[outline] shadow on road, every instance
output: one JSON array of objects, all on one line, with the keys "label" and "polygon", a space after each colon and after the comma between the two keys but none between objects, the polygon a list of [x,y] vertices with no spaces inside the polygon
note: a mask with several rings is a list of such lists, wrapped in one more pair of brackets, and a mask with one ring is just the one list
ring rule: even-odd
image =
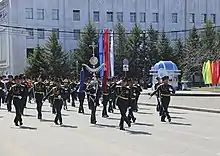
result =
[{"label": "shadow on road", "polygon": [[54,120],[46,119],[42,119],[39,121],[44,122],[54,122]]},{"label": "shadow on road", "polygon": [[186,126],[193,126],[190,124],[184,123],[174,122],[169,123],[173,125]]},{"label": "shadow on road", "polygon": [[150,110],[152,109],[146,108],[137,108],[140,110]]},{"label": "shadow on road", "polygon": [[25,114],[22,116],[27,117],[36,117],[36,115]]},{"label": "shadow on road", "polygon": [[173,119],[183,119],[183,120],[187,118],[181,117],[170,117]]},{"label": "shadow on road", "polygon": [[112,125],[100,124],[96,124],[93,126],[91,127],[102,128],[116,128],[118,126]]},{"label": "shadow on road", "polygon": [[179,112],[174,112],[172,111],[168,113],[173,114],[187,114],[189,113]]},{"label": "shadow on road", "polygon": [[[28,107],[24,109],[33,110],[38,110],[36,108]],[[42,110],[42,112],[48,112],[48,113],[52,111],[46,110]]]},{"label": "shadow on road", "polygon": [[70,116],[67,114],[62,114],[62,116]]},{"label": "shadow on road", "polygon": [[126,130],[126,132],[130,133],[128,134],[137,135],[153,135],[151,133],[142,131],[138,131],[130,130]]},{"label": "shadow on road", "polygon": [[109,117],[106,119],[113,120],[120,121],[120,118]]},{"label": "shadow on road", "polygon": [[141,123],[135,122],[137,123],[133,123],[134,125],[145,126],[153,127],[155,125],[153,124]]},{"label": "shadow on road", "polygon": [[67,125],[63,124],[65,125],[61,125],[60,127],[67,128],[79,128],[77,126]]},{"label": "shadow on road", "polygon": [[19,127],[10,127],[13,129],[18,129],[31,130],[37,130],[37,128],[35,127],[25,126],[21,126]]},{"label": "shadow on road", "polygon": [[64,111],[71,112],[77,112],[77,110],[69,109]]},{"label": "shadow on road", "polygon": [[137,114],[148,115],[153,115],[153,113],[141,112],[136,112]]}]

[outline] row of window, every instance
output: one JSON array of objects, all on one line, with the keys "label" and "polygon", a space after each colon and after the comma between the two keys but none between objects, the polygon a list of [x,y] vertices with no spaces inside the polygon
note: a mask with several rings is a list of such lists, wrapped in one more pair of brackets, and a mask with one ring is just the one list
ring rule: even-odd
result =
[{"label": "row of window", "polygon": [[[38,39],[45,39],[45,29],[37,29],[37,35]],[[73,32],[73,39],[75,40],[79,40],[80,38],[80,33],[81,33],[80,29],[74,29]],[[30,28],[28,29],[27,30],[28,35],[27,33],[27,39],[34,39],[34,29]],[[54,32],[55,32],[59,40],[59,29],[54,28],[54,29],[51,30]]]},{"label": "row of window", "polygon": [[[36,18],[39,20],[44,20],[45,12],[45,10],[43,9],[37,9],[37,13]],[[34,17],[33,12],[33,8],[26,8],[26,19],[33,19]],[[59,9],[52,9],[52,20],[59,20]],[[73,21],[80,21],[80,10],[73,10]],[[98,11],[94,11],[93,14],[93,21],[95,22],[99,22],[100,20],[100,12]],[[159,13],[152,13],[152,23],[158,23],[159,21]],[[107,12],[106,14],[107,18],[107,22],[113,22],[114,20],[113,12]],[[133,22],[137,22],[137,16],[136,12],[131,12],[130,15],[130,22],[135,23]],[[117,21],[119,22],[123,22],[124,17],[123,12],[117,12]],[[145,23],[146,21],[146,14],[145,12],[141,12],[140,15],[140,23]],[[178,23],[178,13],[172,13],[172,23]],[[189,16],[189,22],[191,23],[195,23],[195,13],[190,13]],[[201,14],[201,22],[204,23],[207,21],[207,14],[203,14],[205,13]],[[216,14],[211,14],[211,19],[213,23],[216,23]]]}]

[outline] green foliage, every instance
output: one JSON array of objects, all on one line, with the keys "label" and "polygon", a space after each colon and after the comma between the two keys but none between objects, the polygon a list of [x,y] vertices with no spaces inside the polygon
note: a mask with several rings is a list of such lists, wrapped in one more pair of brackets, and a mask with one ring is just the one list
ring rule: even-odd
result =
[{"label": "green foliage", "polygon": [[137,25],[136,26],[136,23],[131,32],[132,33],[128,38],[128,47],[127,45],[128,52],[129,68],[131,75],[134,76],[140,77],[143,75],[141,74],[142,68],[140,66],[141,49],[140,48],[143,41],[143,38],[141,36],[142,32],[141,28]]},{"label": "green foliage", "polygon": [[60,77],[61,76],[68,76],[70,74],[69,57],[68,53],[67,53],[62,50],[62,46],[59,42],[55,32],[52,32],[50,36],[48,41],[45,46],[45,49],[48,55],[49,69],[49,74],[52,76]]},{"label": "green foliage", "polygon": [[162,33],[159,40],[158,45],[158,51],[160,58],[160,60],[165,61],[169,61],[173,59],[172,53],[173,55],[173,50],[171,46],[170,45],[169,39],[167,38],[164,32],[162,32]]},{"label": "green foliage", "polygon": [[[90,22],[85,26],[85,27],[83,31],[82,37],[80,39],[78,45],[78,50],[74,53],[74,57],[79,61],[79,65],[82,65],[84,63],[88,64],[89,61],[92,56],[93,52],[93,49],[90,47],[89,47],[94,41],[95,45],[98,45],[98,34],[95,26]],[[95,54],[98,58],[98,46],[95,50]]]},{"label": "green foliage", "polygon": [[29,76],[35,77],[40,75],[41,74],[47,75],[48,73],[48,62],[46,58],[47,58],[47,54],[46,54],[44,49],[38,45],[34,50],[34,51],[30,56],[28,59],[28,64],[29,64],[27,68],[25,70],[25,74]]},{"label": "green foliage", "polygon": [[146,45],[146,50],[145,54],[146,52],[145,57],[149,58],[148,59],[148,64],[149,66],[153,66],[155,64],[159,61],[160,61],[159,53],[157,48],[158,42],[158,33],[157,31],[153,29],[152,24],[149,29],[147,31]]},{"label": "green foliage", "polygon": [[128,53],[127,48],[128,41],[126,35],[126,31],[124,27],[121,23],[118,23],[115,27],[114,33],[115,32],[114,40],[114,44],[115,48],[114,46],[115,58],[115,74],[117,75],[121,75],[122,77],[123,73],[122,71],[123,59],[124,59],[129,57]]}]

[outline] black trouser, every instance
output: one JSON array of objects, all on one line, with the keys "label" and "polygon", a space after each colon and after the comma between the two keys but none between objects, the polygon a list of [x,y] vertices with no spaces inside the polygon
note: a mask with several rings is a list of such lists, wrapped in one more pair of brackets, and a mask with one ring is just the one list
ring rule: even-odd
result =
[{"label": "black trouser", "polygon": [[55,114],[56,112],[54,102],[54,96],[50,96],[49,99],[50,104],[51,102],[52,109],[52,113]]},{"label": "black trouser", "polygon": [[42,109],[43,101],[42,103],[43,99],[43,96],[45,95],[38,93],[35,94],[35,95],[37,106],[38,115],[38,119],[42,119]]},{"label": "black trouser", "polygon": [[7,100],[7,109],[10,113],[11,112],[12,106],[12,99],[13,99],[10,95]]},{"label": "black trouser", "polygon": [[132,99],[131,102],[131,107],[129,109],[128,115],[128,119],[131,120],[132,119],[134,123],[136,119],[133,113],[137,108],[136,103],[136,99]]},{"label": "black trouser", "polygon": [[169,118],[170,120],[170,116],[168,110],[169,105],[170,101],[170,97],[168,96],[169,97],[165,96],[162,96],[161,99],[162,112],[161,116],[161,120],[165,120],[166,116],[168,120]]},{"label": "black trouser", "polygon": [[69,109],[67,107],[67,103],[68,99],[64,99],[63,101],[64,109],[65,110]]},{"label": "black trouser", "polygon": [[116,109],[116,95],[115,97],[114,95],[112,100],[114,101],[112,101],[113,105],[113,109]]},{"label": "black trouser", "polygon": [[71,93],[72,102],[72,106],[75,107],[75,102],[77,99],[77,92],[75,91]]},{"label": "black trouser", "polygon": [[22,99],[14,98],[13,101],[13,103],[15,107],[16,115],[14,119],[14,123],[17,124],[18,124],[19,121],[21,125],[22,121],[22,113],[21,115],[22,111],[21,113],[23,105],[23,100]]},{"label": "black trouser", "polygon": [[2,91],[0,91],[0,106],[1,108],[1,104],[5,102],[5,93]]},{"label": "black trouser", "polygon": [[79,92],[78,95],[79,101],[80,103],[78,112],[80,113],[84,113],[83,102],[84,104],[85,96],[85,92]]},{"label": "black trouser", "polygon": [[95,97],[90,95],[89,103],[90,103],[91,112],[91,116],[90,121],[92,124],[96,124],[97,120],[96,122],[96,106],[97,108],[96,102],[96,98]]},{"label": "black trouser", "polygon": [[91,111],[91,106],[90,99],[91,101],[90,96],[88,93],[87,95],[88,107]]},{"label": "black trouser", "polygon": [[55,99],[53,104],[55,108],[56,112],[56,116],[54,122],[57,123],[58,123],[58,119],[61,125],[62,123],[62,117],[61,113],[63,102],[63,100],[61,99]]},{"label": "black trouser", "polygon": [[113,113],[113,99],[109,99],[109,103],[108,112]]},{"label": "black trouser", "polygon": [[23,99],[22,102],[23,100],[22,107],[21,113],[24,114],[24,108],[26,108],[27,99],[27,95],[26,95],[21,99]]},{"label": "black trouser", "polygon": [[126,113],[129,106],[129,104],[128,100],[123,99],[119,97],[118,97],[117,101],[117,105],[120,111],[121,115],[120,124],[119,123],[120,129],[124,129],[124,120],[128,125],[130,128],[130,124],[131,124],[129,119],[127,118]]},{"label": "black trouser", "polygon": [[103,106],[102,117],[107,117],[108,116],[107,111],[107,105],[109,100],[109,96],[107,95],[103,95],[103,103],[102,101]]}]

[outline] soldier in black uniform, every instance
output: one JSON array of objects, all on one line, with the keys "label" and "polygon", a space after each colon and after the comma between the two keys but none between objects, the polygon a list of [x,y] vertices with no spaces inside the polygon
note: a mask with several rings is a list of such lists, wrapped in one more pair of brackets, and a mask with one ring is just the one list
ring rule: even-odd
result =
[{"label": "soldier in black uniform", "polygon": [[95,79],[93,80],[89,83],[89,84],[86,89],[87,94],[89,94],[89,98],[91,99],[88,100],[90,104],[88,105],[90,105],[91,113],[90,123],[92,124],[96,124],[97,120],[96,122],[96,111],[97,105],[96,98],[97,100],[96,96],[98,96],[99,82]]},{"label": "soldier in black uniform", "polygon": [[[13,80],[13,76],[11,75],[9,75],[8,78],[9,80],[6,84],[6,88],[7,92],[6,96],[7,98],[7,95],[9,92],[11,88],[14,84]],[[12,98],[13,100],[12,96],[8,96],[8,99],[6,99],[7,106],[7,110],[10,112],[11,112],[12,106],[11,107],[12,103]]]},{"label": "soldier in black uniform", "polygon": [[18,124],[19,121],[20,125],[24,124],[22,122],[22,111],[21,113],[23,106],[23,98],[24,98],[26,93],[25,89],[26,89],[24,85],[21,84],[22,77],[16,76],[15,77],[15,82],[16,84],[12,86],[7,96],[7,99],[13,98],[13,103],[15,107],[16,112],[16,116],[15,117],[14,122],[16,126],[20,126]]},{"label": "soldier in black uniform", "polygon": [[71,92],[70,88],[68,84],[68,80],[66,79],[63,81],[64,83],[63,87],[65,91],[64,97],[63,101],[64,99],[64,110],[65,110],[69,109],[67,107],[67,102],[70,102],[70,92]]},{"label": "soldier in black uniform", "polygon": [[69,93],[71,93],[72,103],[72,107],[73,107],[77,106],[75,105],[75,101],[77,101],[77,94],[78,84],[74,81],[73,80],[70,84],[70,88],[71,92]]},{"label": "soldier in black uniform", "polygon": [[23,116],[24,112],[24,108],[26,108],[28,93],[28,84],[24,75],[22,74],[18,76],[21,78],[21,84],[25,87],[25,91],[23,92],[25,93],[23,99],[23,104],[22,111],[21,111]]},{"label": "soldier in black uniform", "polygon": [[121,91],[117,93],[118,97],[117,98],[117,105],[120,111],[121,115],[120,124],[119,123],[120,129],[121,130],[125,130],[124,127],[124,120],[127,123],[128,127],[131,127],[131,123],[129,119],[128,119],[126,115],[128,107],[129,107],[131,99],[130,98],[130,89],[128,85],[127,79],[124,79],[122,83],[122,86],[117,86],[117,91]]},{"label": "soldier in black uniform", "polygon": [[128,118],[131,122],[131,119],[134,123],[136,120],[136,119],[133,113],[133,112],[137,110],[137,104],[136,99],[138,92],[138,88],[134,85],[132,81],[130,79],[129,83],[130,95],[131,102],[130,100],[130,106],[128,110]]},{"label": "soldier in black uniform", "polygon": [[[86,83],[82,83],[84,84],[79,84],[82,86],[79,86],[78,93],[79,104],[80,102],[79,107],[78,113],[83,113],[84,115],[84,107],[83,106],[85,98],[86,95],[85,90],[87,87]],[[88,100],[89,102],[89,99]]]},{"label": "soldier in black uniform", "polygon": [[111,81],[109,84],[110,85],[109,88],[109,103],[108,112],[113,113],[114,112],[113,107],[114,109],[115,97],[116,99],[115,95],[116,97],[115,92],[116,83],[115,83]]},{"label": "soldier in black uniform", "polygon": [[110,87],[110,86],[107,82],[106,88],[104,88],[103,93],[103,99],[102,103],[103,105],[102,117],[104,118],[108,118],[109,117],[107,113],[107,106],[109,101]]},{"label": "soldier in black uniform", "polygon": [[[162,112],[160,101],[160,95],[159,97],[160,93],[159,95],[159,89],[158,92],[156,94],[157,104],[156,111],[159,112],[160,117]],[[157,82],[154,87],[154,88],[156,91],[158,87],[161,83],[161,79],[158,77],[156,78]]]},{"label": "soldier in black uniform", "polygon": [[161,98],[162,113],[161,118],[161,122],[166,122],[165,119],[167,116],[168,121],[171,122],[171,118],[169,114],[168,109],[169,106],[171,93],[173,93],[174,95],[175,91],[174,89],[169,83],[168,85],[169,80],[169,76],[164,76],[162,79],[163,83],[158,86],[157,89],[149,96],[151,97],[157,93],[159,93]]},{"label": "soldier in black uniform", "polygon": [[133,87],[135,88],[136,100],[135,99],[136,105],[135,103],[136,108],[134,108],[134,112],[137,112],[138,110],[138,101],[142,91],[141,85],[139,83],[137,79],[134,81],[134,83]]},{"label": "soldier in black uniform", "polygon": [[4,103],[5,101],[5,85],[2,81],[3,79],[4,78],[0,77],[0,106],[1,108],[1,103]]},{"label": "soldier in black uniform", "polygon": [[42,78],[40,75],[38,78],[38,82],[35,82],[34,85],[34,89],[35,95],[37,106],[38,115],[38,119],[42,119],[42,111],[43,99],[46,94],[46,85],[43,83]]},{"label": "soldier in black uniform", "polygon": [[55,108],[56,112],[56,116],[54,122],[57,126],[58,124],[58,119],[60,123],[61,126],[63,122],[62,121],[62,116],[61,112],[63,104],[63,100],[65,96],[65,92],[64,87],[63,89],[61,85],[61,81],[62,80],[58,79],[56,81],[56,86],[51,89],[48,94],[44,97],[43,101],[45,101],[45,99],[46,99],[52,94],[54,95],[53,104]]},{"label": "soldier in black uniform", "polygon": [[[54,99],[54,95],[55,94],[51,93],[48,99],[50,104],[51,104],[52,109],[52,113],[55,114],[56,114],[56,112],[55,107],[53,103]],[[51,81],[47,89],[47,95],[51,89],[56,86],[54,82],[52,81]]]}]

